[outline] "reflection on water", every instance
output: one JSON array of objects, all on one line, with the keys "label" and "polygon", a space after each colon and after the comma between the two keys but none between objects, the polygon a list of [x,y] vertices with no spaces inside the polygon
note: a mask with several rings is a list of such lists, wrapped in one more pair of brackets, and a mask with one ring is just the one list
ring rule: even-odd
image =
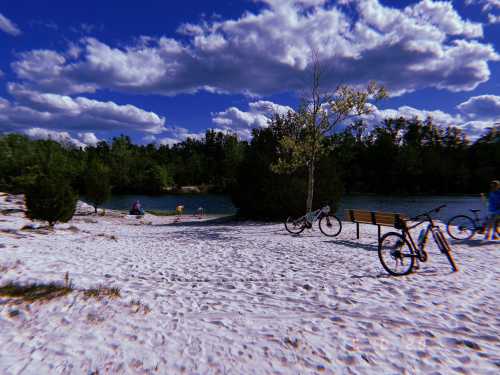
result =
[{"label": "reflection on water", "polygon": [[184,205],[184,213],[189,214],[196,213],[199,207],[203,207],[205,214],[234,214],[236,210],[228,196],[215,194],[201,194],[199,195],[164,195],[158,196],[136,195],[116,195],[103,205],[104,208],[120,210],[129,210],[135,200],[139,200],[142,206],[146,210],[169,211],[174,211],[178,204]]},{"label": "reflection on water", "polygon": [[[469,209],[486,209],[478,196],[402,196],[361,196],[344,196],[339,205],[338,213],[341,218],[344,214],[344,210],[348,208],[402,213],[413,216],[443,204],[448,206],[435,216],[439,219],[447,219],[457,214],[470,213]],[[234,214],[236,209],[228,196],[213,194],[203,194],[199,195],[167,195],[157,196],[135,195],[115,195],[103,206],[109,209],[128,210],[136,199],[140,201],[145,210],[174,211],[177,204],[185,205],[185,213],[190,214],[195,213],[199,207],[203,207],[206,214]]]}]

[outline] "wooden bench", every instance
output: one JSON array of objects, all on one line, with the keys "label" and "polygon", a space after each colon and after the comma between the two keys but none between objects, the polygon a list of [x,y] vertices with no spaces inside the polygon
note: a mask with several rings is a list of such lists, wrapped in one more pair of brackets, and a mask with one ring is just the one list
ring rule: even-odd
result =
[{"label": "wooden bench", "polygon": [[346,212],[346,219],[351,222],[356,223],[356,229],[357,239],[359,239],[359,224],[370,224],[378,226],[378,237],[379,243],[381,236],[381,226],[393,227],[394,228],[402,231],[404,236],[404,230],[406,226],[406,221],[410,219],[404,214],[360,210],[348,209]]}]

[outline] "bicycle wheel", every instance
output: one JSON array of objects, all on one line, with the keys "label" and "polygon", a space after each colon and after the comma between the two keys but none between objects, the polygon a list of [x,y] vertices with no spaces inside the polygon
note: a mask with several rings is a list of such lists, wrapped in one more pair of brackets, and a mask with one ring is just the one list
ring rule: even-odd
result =
[{"label": "bicycle wheel", "polygon": [[447,232],[451,238],[458,240],[467,240],[473,237],[476,231],[475,226],[473,219],[467,216],[463,215],[459,215],[450,219],[447,224]]},{"label": "bicycle wheel", "polygon": [[293,217],[288,217],[285,222],[284,224],[287,231],[292,234],[300,234],[306,227],[306,220],[302,217],[297,219],[291,218]]},{"label": "bicycle wheel", "polygon": [[432,233],[434,234],[434,238],[440,250],[447,258],[451,266],[453,271],[456,272],[458,271],[458,268],[452,255],[451,247],[450,247],[448,242],[441,231],[439,229]]},{"label": "bicycle wheel", "polygon": [[319,222],[319,228],[322,233],[327,236],[331,237],[335,237],[341,233],[342,227],[341,221],[334,215],[328,215],[321,217],[321,218]]},{"label": "bicycle wheel", "polygon": [[382,237],[379,243],[378,254],[380,261],[385,270],[390,274],[396,276],[408,275],[412,270],[415,260],[415,255],[413,250],[408,242],[401,234],[394,232],[389,232]]}]

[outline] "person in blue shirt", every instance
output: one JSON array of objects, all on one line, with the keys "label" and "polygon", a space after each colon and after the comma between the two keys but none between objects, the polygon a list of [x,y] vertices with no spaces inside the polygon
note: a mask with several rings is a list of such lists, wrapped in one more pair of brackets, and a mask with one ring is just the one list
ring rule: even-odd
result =
[{"label": "person in blue shirt", "polygon": [[[496,217],[500,215],[500,181],[496,180],[492,180],[490,184],[490,192],[488,195],[487,203],[488,207],[488,214],[487,221],[488,225],[485,239],[489,237],[490,228],[493,232],[493,238],[496,239],[496,230],[495,225],[496,221]],[[482,194],[483,199],[485,194]]]}]

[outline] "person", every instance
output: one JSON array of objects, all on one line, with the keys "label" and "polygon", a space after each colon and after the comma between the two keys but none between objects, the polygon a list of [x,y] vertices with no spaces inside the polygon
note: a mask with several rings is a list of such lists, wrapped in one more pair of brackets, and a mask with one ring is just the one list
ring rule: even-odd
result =
[{"label": "person", "polygon": [[[497,216],[500,215],[500,181],[496,180],[492,180],[490,184],[490,192],[488,195],[487,203],[488,209],[488,215],[486,220],[487,224],[485,239],[489,238],[490,229],[493,233],[492,235],[494,239],[497,239],[495,226]],[[485,195],[481,194],[484,201],[485,199]]]},{"label": "person", "polygon": [[129,213],[131,214],[129,215],[144,215],[144,212],[142,208],[139,200],[136,200],[133,204],[131,209]]}]

